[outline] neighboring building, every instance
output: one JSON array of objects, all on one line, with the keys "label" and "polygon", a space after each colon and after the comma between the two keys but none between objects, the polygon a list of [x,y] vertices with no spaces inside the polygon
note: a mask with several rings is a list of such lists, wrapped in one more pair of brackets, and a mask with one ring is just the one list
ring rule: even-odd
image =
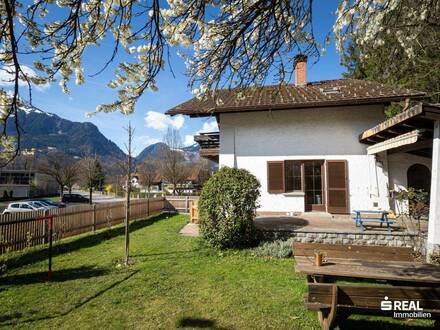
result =
[{"label": "neighboring building", "polygon": [[[173,115],[181,114],[196,117],[215,116],[220,127],[220,133],[202,134],[194,139],[201,145],[201,155],[218,161],[220,165],[247,169],[259,179],[261,186],[260,213],[289,214],[296,212],[321,211],[332,213],[348,213],[354,210],[385,210],[394,209],[399,212],[399,205],[395,205],[392,192],[413,185],[429,188],[431,182],[430,178],[433,128],[435,119],[440,119],[440,107],[423,105],[411,112],[413,116],[403,117],[402,122],[384,122],[384,107],[392,102],[423,98],[425,93],[387,86],[377,82],[345,79],[307,83],[304,58],[300,58],[296,64],[296,81],[294,85],[269,86],[236,91],[222,90],[213,98],[201,99],[194,98],[169,110],[166,114]],[[369,137],[367,132],[377,132]],[[405,132],[411,136],[402,136]]]},{"label": "neighboring building", "polygon": [[30,197],[47,195],[58,194],[58,185],[50,178],[46,175],[27,170],[0,169],[0,199],[26,198]]},{"label": "neighboring building", "polygon": [[[162,192],[162,183],[163,185],[162,179],[159,172],[156,172],[152,181],[152,185],[150,187],[150,192]],[[137,189],[139,189],[143,192],[147,192],[147,187],[142,184],[139,174],[136,173],[132,175],[132,186]]]},{"label": "neighboring building", "polygon": [[[192,166],[184,181],[175,188],[181,194],[193,194],[200,191],[202,184],[212,175],[212,171],[201,167],[196,165],[197,166]],[[162,177],[159,171],[157,171],[154,176],[152,184],[149,191],[155,193],[160,192],[164,192],[170,194],[173,192],[173,185],[162,178]],[[140,175],[136,173],[132,175],[132,186],[135,188],[140,189],[141,192],[146,192],[147,188],[142,183],[140,179]]]}]

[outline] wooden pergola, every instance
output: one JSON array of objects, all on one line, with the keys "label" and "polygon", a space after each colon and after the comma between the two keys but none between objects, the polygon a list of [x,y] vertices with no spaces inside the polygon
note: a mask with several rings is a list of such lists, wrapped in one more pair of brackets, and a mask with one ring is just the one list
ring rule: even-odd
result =
[{"label": "wooden pergola", "polygon": [[427,104],[419,103],[411,108],[389,119],[374,127],[363,132],[359,137],[359,142],[370,145],[367,149],[367,154],[375,154],[379,152],[386,151],[390,154],[400,152],[409,153],[432,159],[431,180],[431,190],[429,220],[428,237],[428,254],[440,249],[440,105]]},{"label": "wooden pergola", "polygon": [[198,135],[194,136],[194,140],[199,144],[200,148],[200,156],[205,158],[210,159],[218,163],[219,159],[220,139],[219,132],[211,132],[207,133],[201,133]]}]

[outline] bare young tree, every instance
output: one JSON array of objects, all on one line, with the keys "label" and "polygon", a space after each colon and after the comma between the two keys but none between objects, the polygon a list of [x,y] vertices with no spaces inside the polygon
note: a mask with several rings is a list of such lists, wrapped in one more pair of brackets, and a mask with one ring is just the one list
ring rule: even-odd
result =
[{"label": "bare young tree", "polygon": [[126,161],[124,166],[126,178],[125,185],[126,192],[125,219],[124,226],[125,224],[125,254],[124,263],[127,267],[129,263],[129,233],[130,211],[130,203],[132,187],[132,181],[133,159],[133,149],[132,144],[134,136],[134,129],[131,125],[131,122],[129,122],[128,127],[125,129],[127,133],[127,142],[125,145],[127,156]]},{"label": "bare young tree", "polygon": [[104,180],[104,175],[102,167],[97,156],[88,156],[79,161],[80,176],[82,184],[89,190],[89,203],[92,204],[93,202],[92,198],[94,189],[98,189],[101,188]]},{"label": "bare young tree", "polygon": [[179,133],[176,129],[169,127],[162,141],[169,147],[162,149],[159,155],[161,175],[163,179],[172,185],[173,195],[178,194],[178,187],[183,184],[189,173],[189,168],[182,150],[183,144]]},{"label": "bare young tree", "polygon": [[144,161],[144,162],[137,167],[137,172],[139,176],[140,181],[143,186],[147,188],[148,196],[149,197],[151,187],[154,183],[155,179],[157,176],[159,168],[156,160],[149,156]]},{"label": "bare young tree", "polygon": [[67,188],[69,193],[72,193],[72,189],[74,184],[77,183],[79,175],[79,173],[78,164],[76,163],[72,166],[66,166],[64,172],[65,185]]},{"label": "bare young tree", "polygon": [[201,188],[207,182],[212,175],[213,170],[209,160],[200,157],[198,161],[198,164],[196,165],[199,169],[197,181]]},{"label": "bare young tree", "polygon": [[51,152],[40,161],[37,167],[38,171],[51,177],[56,181],[59,186],[60,192],[60,196],[62,199],[64,188],[66,185],[71,188],[71,187],[76,181],[78,177],[78,168],[76,162],[65,154],[61,152]]}]

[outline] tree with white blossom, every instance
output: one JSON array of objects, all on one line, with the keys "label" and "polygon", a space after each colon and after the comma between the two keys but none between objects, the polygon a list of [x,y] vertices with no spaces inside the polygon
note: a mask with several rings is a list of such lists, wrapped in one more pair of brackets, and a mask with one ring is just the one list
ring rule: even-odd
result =
[{"label": "tree with white blossom", "polygon": [[[86,75],[97,75],[115,62],[117,66],[112,80],[108,82],[108,87],[116,90],[116,100],[97,106],[96,111],[105,112],[119,111],[125,114],[133,113],[137,101],[146,90],[157,90],[156,78],[169,62],[169,47],[179,46],[187,65],[190,87],[199,97],[222,87],[246,87],[263,85],[269,77],[279,83],[290,81],[293,71],[292,59],[300,52],[318,61],[322,47],[316,40],[313,29],[313,0],[144,0],[35,0],[31,3],[15,0],[1,0],[0,5],[0,69],[8,78],[11,88],[0,90],[0,120],[3,127],[0,137],[0,151],[5,163],[14,157],[20,149],[20,126],[16,112],[23,102],[32,103],[32,87],[57,81],[67,95],[73,79],[78,86],[85,82],[83,59],[87,48],[97,47],[104,41],[113,40],[113,46],[101,68]],[[386,40],[382,37],[390,33],[395,34],[408,57],[414,56],[417,46],[417,35],[438,27],[439,0],[340,0],[334,31],[338,48],[342,51],[349,39],[354,39],[363,47],[378,45]],[[16,132],[13,139],[6,133],[7,122],[12,122]],[[130,54],[130,60],[119,60],[119,52]],[[25,70],[26,64],[32,63],[32,70]],[[24,84],[28,87],[26,92],[19,86]]]}]

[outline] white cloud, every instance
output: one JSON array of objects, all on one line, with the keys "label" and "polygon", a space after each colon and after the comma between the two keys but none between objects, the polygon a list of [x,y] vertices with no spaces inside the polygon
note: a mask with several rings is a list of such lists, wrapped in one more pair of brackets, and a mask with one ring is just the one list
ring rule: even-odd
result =
[{"label": "white cloud", "polygon": [[184,139],[184,145],[187,146],[193,145],[195,143],[194,139],[194,135],[197,135],[201,133],[214,132],[218,131],[219,130],[218,125],[216,120],[212,120],[209,122],[204,122],[202,126],[202,128],[192,135],[186,135]]},{"label": "white cloud", "polygon": [[185,135],[184,142],[183,142],[185,146],[190,146],[194,144],[195,143],[194,139],[194,135]]},{"label": "white cloud", "polygon": [[145,123],[146,127],[161,131],[166,131],[169,126],[178,130],[182,128],[185,120],[183,116],[179,115],[172,117],[159,112],[153,111],[148,111],[145,119]]},{"label": "white cloud", "polygon": [[[11,66],[3,66],[0,70],[0,86],[9,87],[13,87],[14,83],[14,76],[15,68]],[[30,77],[37,76],[36,72],[31,68],[22,64],[21,68],[25,75]],[[32,87],[40,91],[44,91],[50,87],[50,83],[47,83],[42,85],[38,85],[32,84]],[[27,81],[19,79],[19,87],[28,87]]]},{"label": "white cloud", "polygon": [[161,140],[157,138],[152,137],[145,135],[143,136],[141,136],[137,137],[137,140],[142,144],[146,146],[147,146],[160,142]]},{"label": "white cloud", "polygon": [[219,130],[218,125],[216,120],[211,120],[213,121],[203,123],[203,125],[200,131],[196,132],[199,133],[215,132]]}]

